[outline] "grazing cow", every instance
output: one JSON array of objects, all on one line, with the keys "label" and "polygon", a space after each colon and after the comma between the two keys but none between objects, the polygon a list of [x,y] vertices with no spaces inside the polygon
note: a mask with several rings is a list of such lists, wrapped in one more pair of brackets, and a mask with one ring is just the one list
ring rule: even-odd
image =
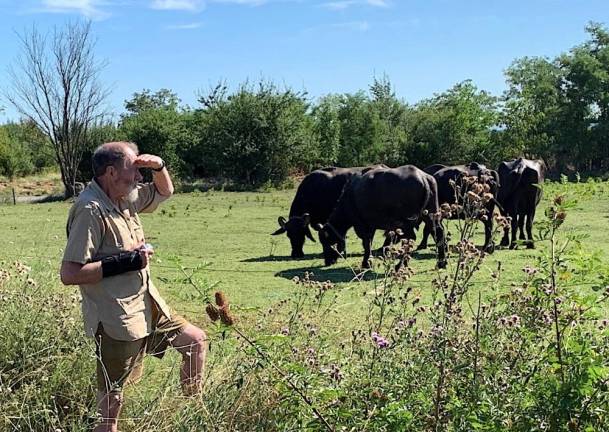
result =
[{"label": "grazing cow", "polygon": [[[542,191],[540,187],[544,180],[546,171],[546,164],[541,160],[531,160],[519,158],[508,162],[502,162],[498,169],[501,185],[497,198],[503,209],[502,214],[511,217],[511,243],[509,239],[509,228],[505,228],[501,246],[516,247],[516,233],[518,227],[520,231],[520,240],[526,240],[526,248],[534,248],[532,229],[536,208],[542,198]],[[525,218],[526,220],[526,231],[528,239],[524,235]]]},{"label": "grazing cow", "polygon": [[427,167],[423,169],[423,171],[431,175],[433,175],[438,171],[448,166],[441,164],[432,164],[434,165],[427,166]]},{"label": "grazing cow", "polygon": [[373,237],[376,229],[391,230],[406,228],[421,217],[429,224],[438,240],[438,266],[442,267],[446,266],[443,228],[433,220],[439,210],[437,188],[434,178],[411,164],[396,168],[376,168],[360,176],[352,178],[350,182],[345,188],[334,210],[325,225],[313,225],[319,232],[319,237],[323,246],[325,265],[333,265],[340,255],[336,252],[344,248],[346,233],[352,227],[362,240],[364,251],[362,267],[368,268]]},{"label": "grazing cow", "polygon": [[309,228],[312,224],[325,223],[335,206],[346,183],[354,176],[358,176],[373,168],[385,165],[377,165],[370,167],[359,167],[347,168],[329,167],[316,170],[307,175],[300,184],[291,205],[288,221],[282,216],[278,217],[279,228],[272,235],[287,233],[292,249],[291,258],[300,258],[304,257],[303,247],[306,237],[315,242],[314,238]]},{"label": "grazing cow", "polygon": [[[487,184],[489,192],[493,195],[493,199],[488,201],[485,206],[486,214],[481,217],[483,221],[485,229],[485,240],[483,248],[488,252],[493,252],[494,246],[492,240],[493,218],[493,214],[496,202],[497,191],[499,187],[499,177],[496,171],[487,169],[484,165],[473,162],[468,165],[449,166],[436,170],[433,175],[437,183],[438,191],[438,199],[440,205],[446,204],[450,205],[455,204],[463,205],[465,195],[468,191],[468,186],[463,183],[463,178],[468,177],[475,177],[480,184]],[[426,224],[423,235],[423,238],[418,248],[422,249],[426,248],[428,239],[431,229]],[[464,218],[466,214],[460,213],[453,213],[451,218]],[[461,191],[459,196],[456,195],[455,188],[453,184],[461,186]],[[438,165],[432,165],[429,169]]]}]

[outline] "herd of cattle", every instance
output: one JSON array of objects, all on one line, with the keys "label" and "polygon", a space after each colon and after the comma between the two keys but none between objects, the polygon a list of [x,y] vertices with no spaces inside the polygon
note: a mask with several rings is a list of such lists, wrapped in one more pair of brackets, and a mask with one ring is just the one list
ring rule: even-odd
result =
[{"label": "herd of cattle", "polygon": [[333,265],[345,251],[346,232],[352,227],[363,243],[364,253],[362,267],[368,268],[374,234],[377,229],[401,232],[404,238],[415,239],[415,230],[424,222],[423,238],[418,249],[425,248],[430,234],[436,241],[439,268],[446,265],[446,245],[443,227],[437,220],[440,214],[453,218],[463,218],[468,198],[472,196],[479,197],[482,209],[475,214],[484,224],[485,235],[484,250],[491,253],[494,249],[492,237],[494,211],[497,206],[502,215],[511,218],[511,241],[509,237],[510,226],[505,228],[501,245],[515,247],[517,231],[528,247],[533,247],[532,227],[536,208],[541,198],[540,186],[544,180],[546,169],[543,161],[520,158],[507,162],[502,162],[496,171],[474,161],[468,165],[449,166],[435,164],[422,170],[412,165],[390,168],[384,165],[349,168],[323,168],[308,174],[299,186],[291,206],[288,219],[278,217],[279,228],[273,235],[286,233],[291,243],[291,258],[302,258],[305,238],[315,241],[310,228],[317,230],[322,245],[325,265]]}]

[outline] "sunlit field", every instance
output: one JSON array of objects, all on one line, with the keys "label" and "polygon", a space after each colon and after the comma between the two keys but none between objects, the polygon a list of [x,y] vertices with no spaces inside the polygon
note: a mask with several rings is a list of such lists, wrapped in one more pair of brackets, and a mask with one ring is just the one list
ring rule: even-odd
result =
[{"label": "sunlit field", "polygon": [[[324,267],[319,243],[306,242],[304,260],[291,260],[288,237],[270,235],[277,227],[277,216],[287,216],[295,190],[264,192],[196,192],[176,195],[153,214],[142,216],[147,239],[156,249],[151,271],[162,294],[176,311],[207,330],[212,339],[208,383],[202,404],[179,398],[178,357],[174,353],[161,360],[147,360],[144,381],[127,391],[127,405],[121,430],[244,430],[249,421],[253,430],[284,430],[288,428],[327,428],[298,394],[290,393],[293,406],[301,405],[302,417],[289,426],[285,421],[286,380],[279,376],[273,383],[261,372],[234,377],[238,368],[272,368],[249,347],[239,350],[244,336],[259,340],[261,349],[276,353],[273,339],[266,339],[274,328],[280,338],[289,336],[272,310],[284,308],[287,317],[306,320],[306,313],[290,315],[290,304],[300,301],[303,285],[292,282],[310,272],[314,281],[331,281],[331,298],[325,317],[324,345],[329,351],[347,349],[341,344],[361,322],[370,321],[370,297],[385,276],[382,265],[357,279],[363,246],[353,232],[348,233],[348,258],[330,267]],[[0,426],[6,430],[84,430],[93,423],[93,347],[82,335],[76,287],[63,287],[59,281],[58,270],[65,241],[65,224],[70,202],[42,204],[0,205],[0,234],[5,243],[0,252],[1,271],[0,278],[0,323],[3,327],[0,338]],[[570,236],[569,267],[561,270],[558,282],[563,288],[584,296],[601,296],[599,289],[609,274],[606,246],[609,240],[609,182],[547,184],[537,218],[541,221],[552,198],[561,193],[574,203],[557,235],[560,243]],[[468,283],[470,287],[464,298],[466,321],[474,315],[479,301],[509,292],[525,278],[524,267],[538,265],[538,259],[548,253],[549,240],[539,240],[534,251],[521,247],[516,250],[498,249],[486,258]],[[419,304],[430,309],[434,300],[431,280],[439,277],[433,248],[414,253],[409,265],[413,272],[407,282],[410,294],[421,298]],[[204,311],[209,294],[221,289],[229,297],[241,336],[210,321]],[[334,407],[315,390],[316,380],[307,383],[319,405],[333,412]],[[458,233],[458,222],[447,223],[453,241]],[[330,422],[340,431],[341,414],[334,413]],[[224,416],[215,427],[207,422],[216,415]],[[432,324],[422,318],[418,323],[424,331]],[[481,224],[474,243],[482,244]],[[378,232],[375,247],[383,242],[382,233]],[[450,263],[445,275],[455,271],[454,263]],[[236,358],[254,360],[236,365]],[[251,389],[269,387],[260,394]],[[335,395],[337,403],[347,397]],[[371,420],[383,410],[369,414]],[[510,430],[506,425],[492,430]]]}]

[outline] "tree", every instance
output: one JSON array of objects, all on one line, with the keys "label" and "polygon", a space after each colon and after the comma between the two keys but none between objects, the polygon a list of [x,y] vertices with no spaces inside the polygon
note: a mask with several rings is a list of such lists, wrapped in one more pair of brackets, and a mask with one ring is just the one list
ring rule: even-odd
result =
[{"label": "tree", "polygon": [[8,69],[12,84],[5,92],[5,96],[23,116],[35,123],[48,137],[54,149],[55,157],[60,169],[66,197],[73,196],[79,166],[87,141],[88,130],[105,116],[103,105],[110,91],[101,86],[98,77],[105,64],[96,61],[93,50],[94,46],[91,36],[91,23],[70,23],[60,29],[55,29],[51,36],[41,34],[35,27],[19,36],[22,50],[14,65]]}]

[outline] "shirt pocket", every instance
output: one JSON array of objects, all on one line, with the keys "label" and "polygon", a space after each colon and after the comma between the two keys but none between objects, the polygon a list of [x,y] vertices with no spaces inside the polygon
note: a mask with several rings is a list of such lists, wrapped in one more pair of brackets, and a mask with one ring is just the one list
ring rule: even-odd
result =
[{"label": "shirt pocket", "polygon": [[140,314],[146,312],[145,292],[141,292],[134,295],[116,299],[119,305],[123,312],[121,318],[125,318]]}]

